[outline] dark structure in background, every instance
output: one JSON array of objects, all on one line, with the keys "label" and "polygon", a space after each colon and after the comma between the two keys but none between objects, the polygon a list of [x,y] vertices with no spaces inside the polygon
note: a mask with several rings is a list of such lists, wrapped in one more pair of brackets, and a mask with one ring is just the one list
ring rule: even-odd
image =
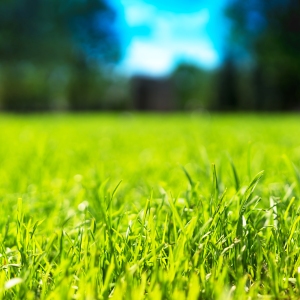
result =
[{"label": "dark structure in background", "polygon": [[238,93],[237,89],[238,85],[237,76],[237,70],[233,58],[229,55],[224,61],[222,66],[216,79],[216,87],[218,92],[217,95],[217,99],[215,107],[216,109],[221,110],[230,111],[238,109],[240,105],[238,97]]},{"label": "dark structure in background", "polygon": [[166,78],[154,78],[143,76],[136,76],[131,79],[131,87],[133,102],[133,108],[142,111],[148,111],[146,110],[155,111],[170,111],[175,109],[176,107],[173,83],[170,79]]},{"label": "dark structure in background", "polygon": [[201,110],[211,108],[215,100],[215,90],[214,86],[216,79],[213,72],[209,72],[187,63],[181,63],[178,66],[169,77],[161,78],[156,78],[144,76],[134,76],[131,80],[131,95],[133,103],[133,108],[137,110],[163,111],[184,110]]}]

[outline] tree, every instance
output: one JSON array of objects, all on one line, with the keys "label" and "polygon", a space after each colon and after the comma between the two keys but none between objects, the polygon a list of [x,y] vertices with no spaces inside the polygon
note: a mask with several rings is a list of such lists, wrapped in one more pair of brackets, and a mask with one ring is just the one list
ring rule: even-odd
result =
[{"label": "tree", "polygon": [[266,109],[280,109],[284,110],[293,109],[299,106],[300,102],[300,90],[299,86],[300,72],[300,41],[299,37],[300,33],[300,2],[295,0],[278,0],[274,1],[260,0],[250,0],[246,1],[238,0],[233,0],[227,10],[227,14],[232,22],[232,46],[239,57],[248,55],[252,61],[254,78],[253,83],[258,95],[263,95],[262,101],[257,101],[257,106]]},{"label": "tree", "polygon": [[[38,102],[40,107],[49,105],[46,100],[46,91],[53,90],[49,78],[59,70],[64,70],[64,75],[69,83],[76,82],[75,77],[90,78],[89,74],[95,70],[95,65],[100,67],[110,62],[117,60],[119,56],[117,36],[113,29],[113,22],[114,14],[110,7],[103,1],[97,0],[71,0],[67,1],[55,0],[2,0],[0,4],[0,63],[2,67],[2,72],[6,73],[8,82],[4,82],[4,106],[8,108],[36,108]],[[29,84],[23,80],[30,72],[32,68],[41,77],[33,79]],[[22,86],[22,93],[18,95],[17,90],[14,86]],[[69,84],[65,84],[65,87],[74,88]],[[84,87],[79,93],[85,94]],[[29,98],[24,101],[26,92]]]},{"label": "tree", "polygon": [[181,110],[188,109],[192,109],[207,108],[211,103],[212,98],[214,98],[213,92],[212,79],[213,75],[212,72],[198,68],[197,66],[187,63],[183,62],[175,69],[171,76],[174,86],[175,93],[177,102],[177,108]]}]

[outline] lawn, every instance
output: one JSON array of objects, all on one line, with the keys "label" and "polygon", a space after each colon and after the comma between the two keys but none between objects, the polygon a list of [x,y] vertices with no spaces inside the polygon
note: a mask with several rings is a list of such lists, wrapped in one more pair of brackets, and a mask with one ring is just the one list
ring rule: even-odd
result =
[{"label": "lawn", "polygon": [[300,299],[300,124],[298,115],[212,114],[205,113],[181,114],[124,114],[35,115],[0,115],[0,197],[1,201],[0,222],[0,299],[191,299]]}]

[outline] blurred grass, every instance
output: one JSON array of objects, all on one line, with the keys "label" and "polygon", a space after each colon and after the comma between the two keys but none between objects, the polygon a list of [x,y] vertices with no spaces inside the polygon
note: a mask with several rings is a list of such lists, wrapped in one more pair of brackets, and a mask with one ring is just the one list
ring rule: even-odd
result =
[{"label": "blurred grass", "polygon": [[[299,274],[300,262],[298,236],[299,230],[300,156],[299,123],[297,115],[213,114],[203,113],[183,114],[136,114],[125,113],[121,114],[0,115],[0,194],[2,213],[0,220],[1,236],[1,252],[0,293],[4,298],[73,299],[105,299],[110,295],[115,298],[184,299],[239,299],[267,295],[277,298],[299,296]],[[19,282],[10,281],[16,277]]]},{"label": "blurred grass", "polygon": [[135,115],[125,114],[115,115],[87,114],[85,115],[34,115],[18,117],[4,115],[0,116],[0,157],[2,168],[0,169],[2,181],[1,190],[6,193],[26,193],[29,185],[33,184],[41,191],[52,190],[53,181],[61,181],[65,187],[72,186],[74,175],[80,174],[87,179],[96,174],[103,180],[110,178],[113,182],[123,180],[122,189],[133,183],[146,189],[143,193],[147,198],[149,190],[155,189],[160,182],[165,185],[162,187],[181,192],[185,174],[180,170],[182,165],[201,182],[202,176],[205,183],[211,170],[211,162],[215,164],[224,185],[231,185],[233,177],[227,173],[231,172],[230,160],[232,160],[243,183],[248,182],[257,172],[264,169],[270,182],[283,179],[291,173],[289,159],[297,166],[300,160],[300,144],[297,139],[298,129],[298,115],[211,115]]}]

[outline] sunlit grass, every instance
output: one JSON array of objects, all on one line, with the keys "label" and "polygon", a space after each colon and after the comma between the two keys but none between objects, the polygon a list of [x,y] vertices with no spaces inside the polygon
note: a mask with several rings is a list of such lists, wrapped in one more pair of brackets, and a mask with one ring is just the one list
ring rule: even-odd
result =
[{"label": "sunlit grass", "polygon": [[298,115],[210,115],[206,114],[176,115],[93,114],[89,115],[0,116],[0,197],[1,201],[0,224],[0,299],[250,299],[265,298],[286,299],[298,299],[300,294],[299,222],[300,218],[300,148]]}]

